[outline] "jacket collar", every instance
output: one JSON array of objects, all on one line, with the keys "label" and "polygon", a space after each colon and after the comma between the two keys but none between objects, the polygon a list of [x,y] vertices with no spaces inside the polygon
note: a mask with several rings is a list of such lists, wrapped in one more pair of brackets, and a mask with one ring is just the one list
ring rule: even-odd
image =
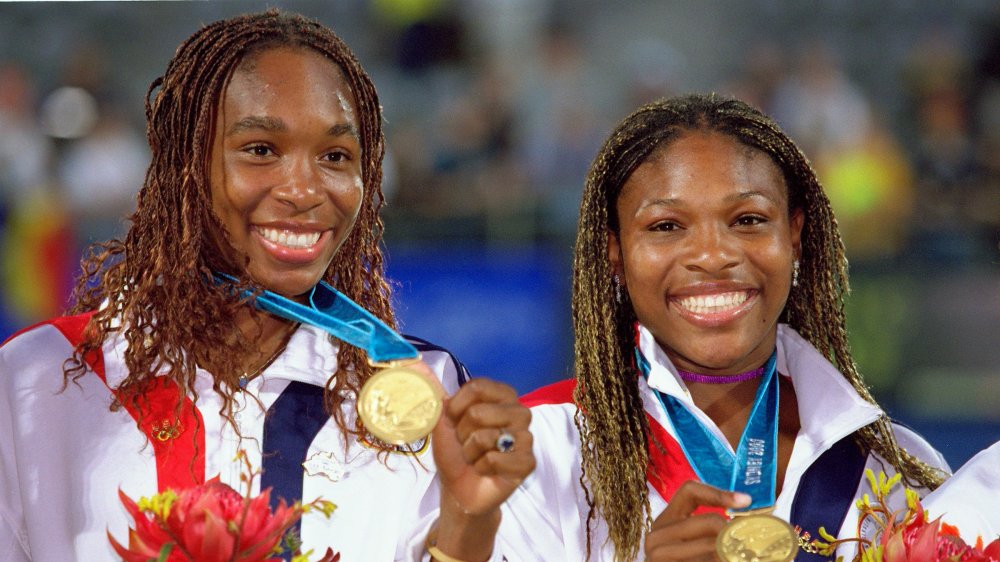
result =
[{"label": "jacket collar", "polygon": [[[269,380],[278,380],[297,381],[316,386],[325,386],[326,382],[336,371],[339,342],[331,338],[323,331],[311,325],[302,324],[291,337],[285,350],[262,372],[262,377]],[[120,330],[105,341],[103,347],[106,381],[109,387],[117,388],[128,374],[124,359],[124,354],[128,345]],[[211,375],[199,367],[198,372],[199,383],[197,387],[198,392],[211,391]],[[165,374],[165,367],[159,374]]]},{"label": "jacket collar", "polygon": [[[807,341],[788,325],[779,324],[777,336],[777,368],[779,373],[791,379],[796,394],[801,428],[800,433],[819,447],[831,444],[856,430],[877,420],[883,413],[879,407],[863,399],[838,370]],[[646,410],[665,427],[671,427],[655,394],[645,389],[654,389],[679,399],[711,430],[721,436],[721,432],[709,418],[694,405],[683,381],[679,376],[676,368],[648,330],[640,324],[639,329],[639,348],[650,364],[648,380],[639,382]]]}]

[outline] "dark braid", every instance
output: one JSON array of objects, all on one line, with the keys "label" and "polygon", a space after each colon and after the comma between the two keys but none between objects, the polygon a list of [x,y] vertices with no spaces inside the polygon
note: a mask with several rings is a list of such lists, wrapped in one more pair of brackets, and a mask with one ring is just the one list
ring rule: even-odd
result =
[{"label": "dark braid", "polygon": [[[617,303],[613,295],[608,248],[608,231],[618,232],[616,205],[622,188],[633,171],[653,153],[689,131],[715,131],[768,154],[782,171],[789,190],[789,210],[802,209],[805,215],[799,286],[792,289],[780,319],[794,328],[836,366],[863,399],[875,404],[850,354],[844,317],[844,300],[848,292],[847,261],[831,206],[806,157],[768,116],[742,102],[704,94],[663,100],[644,106],[625,119],[610,135],[593,163],[585,185],[575,251],[573,282],[573,312],[575,340],[576,401],[580,408],[575,421],[582,436],[582,484],[588,487],[588,557],[591,549],[590,526],[599,513],[608,523],[609,535],[616,548],[616,560],[634,560],[641,551],[641,539],[652,519],[646,484],[649,432],[631,358],[634,344],[633,325],[637,318],[629,302]],[[942,474],[899,447],[888,417],[883,416],[854,435],[863,450],[876,452],[900,472],[908,484],[936,488],[943,480]]]},{"label": "dark braid", "polygon": [[[83,262],[83,276],[78,282],[73,313],[96,310],[84,340],[64,367],[65,381],[76,380],[86,372],[83,358],[124,326],[123,335],[129,346],[124,358],[129,374],[119,389],[141,401],[141,389],[164,366],[183,391],[194,394],[196,365],[213,365],[214,388],[224,399],[221,413],[232,423],[233,399],[241,359],[254,352],[252,342],[238,337],[237,312],[246,305],[209,281],[212,271],[224,266],[222,257],[236,253],[227,240],[212,234],[226,231],[212,209],[209,162],[217,113],[226,87],[237,66],[265,50],[282,46],[316,51],[337,65],[351,88],[359,122],[362,153],[361,173],[366,192],[353,230],[344,242],[323,278],[391,326],[395,325],[388,285],[383,274],[381,204],[382,159],[384,154],[381,107],[373,84],[348,47],[327,27],[302,17],[273,10],[219,21],[203,27],[179,46],[164,75],[151,83],[146,100],[147,135],[152,158],[126,238],[96,245]],[[358,433],[360,425],[348,429],[339,405],[341,391],[356,390],[373,373],[362,350],[343,344],[339,353],[337,374],[330,373],[324,403],[342,429]],[[249,281],[246,256],[234,267],[243,280],[240,289],[261,290]],[[354,378],[343,376],[349,369],[357,373]]]}]

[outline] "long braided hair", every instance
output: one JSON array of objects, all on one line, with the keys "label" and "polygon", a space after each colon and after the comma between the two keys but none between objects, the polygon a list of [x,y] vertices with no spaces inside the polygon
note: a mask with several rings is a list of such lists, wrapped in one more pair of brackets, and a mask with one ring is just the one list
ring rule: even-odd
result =
[{"label": "long braided hair", "polygon": [[[361,170],[365,193],[355,225],[322,278],[391,326],[395,325],[380,247],[383,229],[379,213],[382,203],[381,185],[384,144],[381,109],[374,85],[348,47],[329,28],[300,16],[271,10],[211,23],[195,33],[179,46],[164,75],[151,83],[146,98],[147,139],[153,156],[125,239],[95,245],[83,261],[83,274],[77,284],[72,313],[94,312],[83,341],[64,365],[65,382],[78,379],[86,372],[84,358],[120,331],[128,346],[124,358],[129,374],[118,388],[118,395],[135,402],[142,401],[142,390],[157,372],[166,369],[182,391],[197,396],[194,386],[197,365],[211,365],[214,369],[213,385],[224,401],[220,413],[231,422],[241,358],[255,351],[251,340],[238,337],[237,312],[249,304],[233,297],[233,289],[214,286],[211,273],[237,251],[229,244],[223,225],[212,210],[209,163],[217,113],[227,85],[238,64],[261,52],[278,46],[314,50],[338,66],[353,94],[359,123],[362,153]],[[348,429],[339,404],[342,390],[357,390],[372,373],[362,350],[342,343],[338,359],[338,372],[327,379],[325,405],[343,431],[360,432],[360,425]],[[234,290],[259,292],[246,271],[248,260],[244,255],[235,267],[242,280]],[[111,409],[123,406],[117,399]],[[355,377],[341,376],[353,370]]]},{"label": "long braided hair", "polygon": [[[612,290],[612,272],[608,254],[608,232],[619,233],[616,208],[621,189],[633,171],[655,151],[690,131],[712,131],[726,135],[769,156],[782,171],[789,191],[789,211],[800,208],[805,213],[799,286],[793,287],[779,320],[794,328],[834,364],[864,400],[875,403],[859,373],[849,350],[843,303],[848,290],[847,261],[831,206],[806,157],[770,118],[745,103],[709,95],[691,95],[653,102],[632,113],[611,133],[593,163],[584,189],[575,248],[572,301],[575,342],[576,402],[579,406],[575,421],[582,438],[582,484],[590,507],[587,523],[589,556],[591,524],[600,513],[608,524],[610,538],[616,548],[616,560],[634,560],[641,551],[642,535],[652,520],[646,482],[649,432],[632,361],[636,315],[627,298],[617,303]],[[884,416],[855,433],[856,442],[866,451],[876,452],[898,470],[909,484],[935,488],[942,482],[942,474],[898,447],[889,419]]]}]

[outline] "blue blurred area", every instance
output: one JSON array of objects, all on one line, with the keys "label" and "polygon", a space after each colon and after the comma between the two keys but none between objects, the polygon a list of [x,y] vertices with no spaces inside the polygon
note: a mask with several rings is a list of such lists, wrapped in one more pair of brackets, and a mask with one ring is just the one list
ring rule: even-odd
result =
[{"label": "blue blurred area", "polygon": [[920,434],[938,450],[945,457],[952,469],[956,470],[974,455],[1000,439],[1000,422],[985,420],[969,419],[904,417],[902,421]]},{"label": "blue blurred area", "polygon": [[572,349],[568,292],[570,284],[569,252],[542,247],[493,248],[472,246],[402,246],[388,248],[387,273],[396,283],[396,308],[403,332],[426,339],[455,353],[475,376],[487,376],[511,384],[522,394],[549,382],[569,377]]}]

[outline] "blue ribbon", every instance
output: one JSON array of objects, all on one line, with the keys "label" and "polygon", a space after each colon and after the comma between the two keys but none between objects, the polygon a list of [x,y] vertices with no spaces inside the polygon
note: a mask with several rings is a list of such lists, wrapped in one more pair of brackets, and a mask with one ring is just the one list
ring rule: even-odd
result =
[{"label": "blue ribbon", "polygon": [[[656,391],[656,395],[668,415],[684,454],[701,480],[717,488],[747,493],[753,501],[746,511],[774,505],[777,469],[777,442],[779,386],[776,375],[776,353],[772,353],[765,367],[765,372],[756,393],[752,409],[734,455],[717,436],[710,432],[677,398]],[[644,377],[649,377],[650,364],[636,347],[637,362]]]},{"label": "blue ribbon", "polygon": [[[284,318],[318,327],[344,342],[365,350],[370,360],[379,363],[419,357],[417,349],[391,328],[372,314],[325,282],[321,281],[310,292],[307,306],[265,289],[253,301],[256,308]],[[236,278],[216,272],[216,282],[236,282]],[[244,290],[242,297],[251,297],[254,293]]]}]

